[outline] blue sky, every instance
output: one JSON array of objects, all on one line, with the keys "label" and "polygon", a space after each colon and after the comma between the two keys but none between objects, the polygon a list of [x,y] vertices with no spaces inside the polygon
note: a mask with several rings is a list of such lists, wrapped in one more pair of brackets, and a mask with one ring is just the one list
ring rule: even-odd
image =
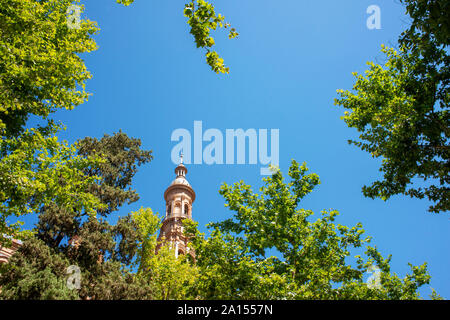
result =
[{"label": "blue sky", "polygon": [[[225,31],[215,34],[217,50],[231,70],[230,75],[216,75],[205,63],[203,51],[196,48],[182,12],[185,1],[160,1],[138,0],[129,7],[118,6],[114,0],[84,0],[87,17],[98,22],[102,31],[95,37],[100,49],[83,57],[94,78],[87,83],[87,89],[94,94],[88,102],[72,111],[60,111],[54,116],[67,126],[67,132],[61,136],[71,142],[86,136],[100,137],[105,133],[111,134],[121,129],[129,135],[141,139],[145,148],[153,150],[154,160],[140,169],[133,183],[142,198],[136,203],[122,208],[115,218],[143,206],[163,214],[164,208],[163,192],[174,178],[171,149],[177,144],[170,139],[174,129],[185,128],[193,134],[194,120],[203,121],[203,129],[216,128],[225,134],[225,129],[280,129],[280,168],[286,173],[291,160],[306,161],[309,168],[320,176],[322,184],[300,204],[303,208],[315,210],[317,217],[321,210],[333,208],[341,212],[338,223],[352,226],[360,222],[384,256],[392,254],[392,270],[402,277],[409,271],[408,262],[417,265],[427,262],[432,276],[431,286],[446,298],[450,298],[449,214],[436,215],[427,212],[429,201],[397,196],[386,202],[364,198],[360,188],[379,177],[380,160],[371,158],[369,154],[347,144],[347,140],[356,137],[356,131],[348,128],[340,118],[344,111],[333,104],[337,89],[350,89],[354,81],[351,72],[364,72],[367,61],[382,60],[380,44],[395,44],[399,34],[409,25],[403,7],[394,0],[303,1],[231,0],[214,1],[217,11],[225,15],[240,34],[239,39],[228,40]],[[258,189],[261,184],[260,165],[203,165],[189,165],[187,177],[197,194],[192,215],[204,232],[206,223],[226,219],[230,214],[217,190],[223,182],[232,183],[242,180]],[[381,8],[381,30],[370,30],[366,27],[367,7],[373,3]],[[432,292],[427,288],[421,292],[426,296]]]}]

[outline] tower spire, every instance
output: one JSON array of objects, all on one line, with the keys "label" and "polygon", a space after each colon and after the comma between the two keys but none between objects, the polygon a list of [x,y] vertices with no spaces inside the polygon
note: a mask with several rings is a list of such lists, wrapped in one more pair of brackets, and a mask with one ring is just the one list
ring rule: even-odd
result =
[{"label": "tower spire", "polygon": [[187,245],[189,240],[184,235],[182,220],[187,219],[192,219],[192,205],[195,200],[196,194],[186,178],[187,170],[183,163],[183,154],[180,152],[180,162],[175,169],[176,177],[164,193],[164,198],[166,202],[166,214],[161,227],[158,239],[159,244],[157,248],[158,251],[163,242],[166,243],[171,243],[175,250],[175,255],[190,253],[193,257],[194,252],[190,251]]}]

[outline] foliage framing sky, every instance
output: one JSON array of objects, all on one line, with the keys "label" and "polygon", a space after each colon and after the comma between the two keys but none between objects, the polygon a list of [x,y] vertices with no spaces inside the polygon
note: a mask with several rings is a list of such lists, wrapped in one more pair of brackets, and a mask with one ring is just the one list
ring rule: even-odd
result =
[{"label": "foliage framing sky", "polygon": [[[225,32],[219,32],[215,37],[218,51],[232,71],[227,75],[215,75],[204,62],[204,51],[196,49],[182,12],[185,1],[137,0],[127,9],[111,0],[85,0],[86,17],[99,23],[101,31],[95,38],[100,49],[83,57],[94,76],[87,84],[88,91],[94,93],[88,102],[72,111],[60,111],[53,117],[63,121],[68,130],[60,136],[71,142],[86,136],[97,137],[122,130],[130,136],[140,138],[145,148],[152,149],[155,159],[139,171],[133,185],[140,194],[141,200],[120,210],[114,218],[143,206],[163,214],[165,206],[163,196],[164,190],[174,178],[171,150],[176,143],[171,141],[171,132],[178,128],[185,128],[193,134],[194,120],[203,121],[203,129],[216,128],[224,134],[226,129],[280,129],[280,168],[286,174],[291,160],[306,161],[309,168],[320,176],[322,184],[300,204],[303,208],[315,210],[317,217],[321,210],[333,208],[341,211],[337,223],[353,226],[360,221],[383,255],[393,254],[392,270],[402,276],[409,271],[408,261],[417,266],[427,260],[431,279],[431,286],[445,298],[450,298],[450,243],[448,214],[435,215],[427,212],[428,201],[397,196],[386,202],[364,198],[360,188],[378,178],[380,161],[353,146],[347,145],[347,140],[356,137],[356,131],[348,128],[339,118],[344,112],[332,104],[338,89],[350,89],[354,81],[351,72],[367,70],[366,61],[384,62],[379,47],[383,44],[395,46],[398,36],[408,25],[408,18],[397,0],[302,1],[296,0],[275,1],[259,0],[214,0],[216,7],[240,33],[238,39],[228,40]],[[206,223],[227,218],[230,214],[218,192],[221,182],[233,183],[242,179],[257,191],[261,184],[260,165],[204,165],[189,165],[187,177],[197,194],[193,214],[203,230]],[[370,30],[366,27],[367,7],[374,4],[381,8],[381,30]],[[28,218],[26,226],[31,228],[36,218]],[[421,291],[425,298],[432,292],[428,287]]]}]

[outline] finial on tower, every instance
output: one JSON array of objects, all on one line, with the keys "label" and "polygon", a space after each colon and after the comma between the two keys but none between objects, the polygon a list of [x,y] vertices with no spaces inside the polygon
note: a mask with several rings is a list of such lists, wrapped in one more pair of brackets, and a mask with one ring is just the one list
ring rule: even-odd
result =
[{"label": "finial on tower", "polygon": [[183,161],[183,154],[184,153],[180,152],[180,162],[178,166],[176,167],[175,172],[177,176],[177,177],[182,176],[184,177],[185,176],[187,172],[187,168],[184,166]]}]

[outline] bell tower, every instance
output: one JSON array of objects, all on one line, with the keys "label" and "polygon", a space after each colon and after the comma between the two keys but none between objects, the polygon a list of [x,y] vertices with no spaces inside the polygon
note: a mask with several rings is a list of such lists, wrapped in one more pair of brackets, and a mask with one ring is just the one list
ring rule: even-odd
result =
[{"label": "bell tower", "polygon": [[[192,206],[196,196],[194,190],[186,179],[187,169],[183,164],[183,155],[180,155],[180,163],[175,169],[176,178],[165,191],[164,196],[166,207],[166,212],[160,231],[158,239],[158,243],[169,243],[175,250],[176,258],[180,254],[194,254],[187,245],[187,239],[184,234],[182,222],[185,219],[192,219]],[[157,248],[159,251],[160,245]]]}]

